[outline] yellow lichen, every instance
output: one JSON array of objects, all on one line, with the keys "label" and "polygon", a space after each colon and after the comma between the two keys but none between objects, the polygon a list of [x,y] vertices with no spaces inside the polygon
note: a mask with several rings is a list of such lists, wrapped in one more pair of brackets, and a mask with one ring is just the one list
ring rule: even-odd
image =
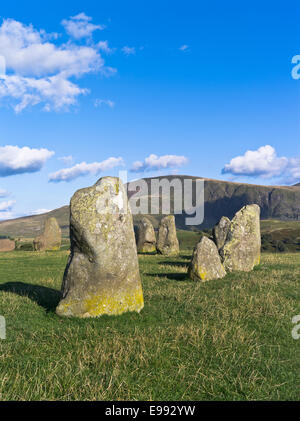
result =
[{"label": "yellow lichen", "polygon": [[[135,311],[139,312],[144,306],[143,294],[142,289],[137,289],[136,291],[129,293],[129,292],[113,296],[108,294],[104,294],[94,295],[88,298],[83,298],[82,303],[82,309],[80,314],[72,314],[73,316],[82,318],[93,317],[97,317],[105,314],[110,315],[119,315],[125,312]],[[58,312],[61,315],[70,315],[73,306],[76,307],[78,302],[67,301],[66,303],[62,302],[59,307]]]}]

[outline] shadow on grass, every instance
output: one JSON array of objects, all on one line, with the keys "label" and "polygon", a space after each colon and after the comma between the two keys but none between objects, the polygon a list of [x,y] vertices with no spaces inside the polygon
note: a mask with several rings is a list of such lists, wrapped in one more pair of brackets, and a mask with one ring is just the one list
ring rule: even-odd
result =
[{"label": "shadow on grass", "polygon": [[171,280],[182,281],[189,281],[190,279],[187,273],[158,273],[160,274],[153,273],[149,273],[144,275],[151,277],[153,277],[166,278]]},{"label": "shadow on grass", "polygon": [[24,283],[20,282],[8,282],[0,285],[0,291],[9,292],[14,293],[20,296],[27,297],[42,307],[48,312],[54,311],[58,304],[61,298],[61,292],[47,287],[29,284]]},{"label": "shadow on grass", "polygon": [[169,266],[186,267],[188,266],[188,263],[186,262],[178,262],[162,261],[164,262],[159,262],[159,265]]},{"label": "shadow on grass", "polygon": [[191,254],[189,255],[180,255],[181,258],[185,260],[189,260],[190,261],[192,257],[192,254],[193,250],[191,250]]}]

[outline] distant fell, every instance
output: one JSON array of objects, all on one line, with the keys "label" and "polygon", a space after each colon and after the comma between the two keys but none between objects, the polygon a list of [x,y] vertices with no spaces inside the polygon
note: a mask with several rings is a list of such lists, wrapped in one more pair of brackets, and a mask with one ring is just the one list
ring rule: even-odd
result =
[{"label": "distant fell", "polygon": [[[196,229],[211,228],[223,216],[233,217],[236,212],[243,206],[248,204],[257,203],[261,208],[261,219],[274,219],[284,221],[300,221],[300,183],[293,186],[265,186],[242,183],[223,181],[204,178],[205,188],[204,194],[205,198],[205,218],[202,225],[195,227],[187,227],[185,224],[186,215],[176,215],[176,223],[178,228],[183,229]],[[15,238],[20,237],[32,238],[40,234],[43,230],[46,219],[52,216],[56,218],[61,228],[64,237],[68,237],[69,233],[69,206],[65,206],[44,214],[25,217],[0,222],[0,235],[7,235]],[[168,181],[178,179],[182,181],[187,178],[193,180],[201,179],[201,177],[195,177],[179,175],[167,176]],[[149,215],[155,227],[157,227],[161,216],[159,215]],[[154,178],[144,178],[148,185],[150,194],[150,190],[151,182]],[[156,180],[160,180],[167,177],[154,177]],[[134,218],[136,222],[141,216],[136,216]],[[129,196],[133,194],[129,192]]]}]

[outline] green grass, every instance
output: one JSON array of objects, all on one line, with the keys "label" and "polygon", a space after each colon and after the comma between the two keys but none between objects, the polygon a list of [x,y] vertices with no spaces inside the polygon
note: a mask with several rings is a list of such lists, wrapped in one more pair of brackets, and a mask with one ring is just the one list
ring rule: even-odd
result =
[{"label": "green grass", "polygon": [[7,340],[0,340],[0,400],[270,400],[299,400],[300,368],[300,342],[292,339],[292,317],[300,313],[299,290],[300,254],[264,254],[261,265],[252,272],[230,274],[221,280],[195,284],[187,278],[186,271],[191,253],[188,249],[178,258],[167,258],[163,256],[140,256],[140,266],[144,291],[145,307],[140,314],[130,313],[115,317],[104,316],[98,319],[61,319],[53,312],[60,296],[59,290],[67,258],[67,251],[42,253],[22,252],[0,254],[0,314],[5,316],[7,324]]},{"label": "green grass", "polygon": [[285,229],[296,230],[300,230],[300,220],[296,221],[277,220],[273,219],[269,219],[267,220],[261,220],[261,232],[264,233],[268,233],[273,231]]}]

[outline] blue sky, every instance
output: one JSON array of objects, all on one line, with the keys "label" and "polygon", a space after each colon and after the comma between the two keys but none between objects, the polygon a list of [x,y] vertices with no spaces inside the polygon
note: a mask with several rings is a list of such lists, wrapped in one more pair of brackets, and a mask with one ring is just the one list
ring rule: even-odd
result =
[{"label": "blue sky", "polygon": [[1,5],[0,38],[0,56],[4,57],[7,71],[0,81],[0,218],[5,219],[65,205],[77,189],[91,185],[103,175],[118,175],[119,170],[128,170],[131,178],[175,173],[260,184],[292,184],[300,181],[300,99],[300,79],[292,77],[291,72],[299,60],[292,64],[292,57],[300,55],[299,6],[296,1],[251,2],[157,1],[146,2],[136,1],[75,1],[69,2],[50,1],[46,7],[35,1],[5,3]]}]

